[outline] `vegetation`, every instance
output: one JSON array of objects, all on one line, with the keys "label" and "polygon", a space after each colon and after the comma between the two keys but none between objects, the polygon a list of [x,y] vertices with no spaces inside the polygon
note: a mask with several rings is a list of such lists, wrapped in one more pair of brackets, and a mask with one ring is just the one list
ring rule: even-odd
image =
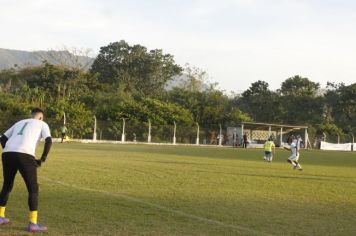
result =
[{"label": "vegetation", "polygon": [[[217,89],[216,85],[208,82],[206,72],[188,65],[183,68],[174,61],[173,55],[165,54],[160,49],[150,50],[140,45],[130,45],[124,41],[118,41],[101,48],[89,71],[85,71],[82,67],[74,65],[71,67],[62,62],[54,65],[44,62],[42,66],[9,69],[0,71],[0,110],[3,115],[1,119],[0,127],[3,131],[17,118],[26,116],[30,107],[38,106],[45,109],[48,122],[53,128],[58,128],[65,112],[68,120],[70,133],[75,137],[88,137],[92,132],[93,115],[104,124],[107,137],[117,139],[120,135],[119,123],[124,118],[136,127],[136,131],[142,129],[142,123],[152,122],[153,125],[171,125],[175,122],[181,127],[186,127],[187,136],[192,136],[194,132],[189,127],[201,124],[203,132],[208,133],[221,125],[225,127],[243,121],[250,121],[309,125],[312,134],[320,135],[324,133],[345,136],[356,132],[356,84],[347,85],[330,83],[325,92],[321,89],[319,84],[298,75],[285,80],[277,91],[270,90],[267,82],[259,81],[252,83],[250,88],[242,93],[232,97]],[[178,76],[185,77],[184,83],[167,89],[166,84]],[[157,132],[165,133],[164,129],[158,129]],[[147,134],[141,132],[142,139]],[[192,142],[188,137],[184,142]]]}]

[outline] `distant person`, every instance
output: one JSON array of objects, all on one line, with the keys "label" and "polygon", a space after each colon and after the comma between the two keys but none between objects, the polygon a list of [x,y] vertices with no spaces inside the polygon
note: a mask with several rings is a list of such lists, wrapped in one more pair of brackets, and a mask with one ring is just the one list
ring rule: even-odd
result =
[{"label": "distant person", "polygon": [[313,142],[313,147],[315,150],[318,146],[318,141],[317,137],[314,137]]},{"label": "distant person", "polygon": [[[29,223],[27,229],[30,232],[44,231],[48,228],[38,223],[37,219],[38,199],[38,193],[39,189],[37,181],[37,167],[40,167],[42,162],[45,162],[47,156],[50,150],[52,142],[49,126],[43,121],[43,110],[36,108],[31,111],[32,118],[19,121],[15,124],[2,135],[0,139],[3,150],[2,158],[3,172],[3,184],[0,196],[0,225],[10,223],[9,219],[5,217],[5,208],[8,198],[13,186],[16,174],[19,171],[26,185],[28,191],[29,219]],[[42,137],[45,141],[44,149],[40,159],[35,159],[35,150],[38,142]]]},{"label": "distant person", "polygon": [[217,138],[215,132],[212,132],[210,136],[210,144],[215,145],[217,144]]},{"label": "distant person", "polygon": [[275,154],[275,145],[273,139],[273,137],[271,137],[265,142],[264,147],[264,160],[266,160],[268,162],[272,162],[273,157]]},{"label": "distant person", "polygon": [[237,147],[237,143],[238,137],[236,130],[237,129],[234,129],[233,136],[233,147]]},{"label": "distant person", "polygon": [[287,139],[288,146],[289,144],[290,146],[293,140],[294,136],[295,135],[289,135]]},{"label": "distant person", "polygon": [[243,148],[247,148],[248,142],[247,136],[245,133],[243,136]]},{"label": "distant person", "polygon": [[301,165],[300,165],[298,161],[300,156],[300,145],[302,140],[300,135],[296,135],[298,136],[295,138],[294,137],[290,146],[291,154],[291,156],[286,160],[290,163],[291,163],[294,169],[303,170]]},{"label": "distant person", "polygon": [[63,142],[66,137],[66,135],[67,129],[65,125],[63,125],[63,127],[62,125],[60,129],[61,135],[61,143],[63,143]]}]

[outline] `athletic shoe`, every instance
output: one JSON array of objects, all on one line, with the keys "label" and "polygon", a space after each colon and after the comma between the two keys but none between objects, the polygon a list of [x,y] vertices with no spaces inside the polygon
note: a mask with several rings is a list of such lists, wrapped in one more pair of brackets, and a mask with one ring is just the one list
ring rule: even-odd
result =
[{"label": "athletic shoe", "polygon": [[0,225],[3,225],[10,224],[10,220],[9,219],[4,217],[0,217]]},{"label": "athletic shoe", "polygon": [[27,231],[29,232],[33,232],[46,231],[48,228],[38,223],[39,224],[29,223],[28,228],[27,226]]},{"label": "athletic shoe", "polygon": [[301,168],[297,169],[300,171],[303,171],[303,169]]}]

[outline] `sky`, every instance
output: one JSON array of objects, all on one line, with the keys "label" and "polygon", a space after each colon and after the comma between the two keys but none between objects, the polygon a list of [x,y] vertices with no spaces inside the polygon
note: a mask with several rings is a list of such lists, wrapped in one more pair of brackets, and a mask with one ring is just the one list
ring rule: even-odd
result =
[{"label": "sky", "polygon": [[249,88],[251,83],[261,80],[268,82],[272,90],[278,89],[284,80],[295,75],[306,77],[325,88],[327,81],[349,84],[356,82],[356,1],[350,0],[125,0],[0,0],[0,48],[24,50],[37,50],[60,49],[64,47],[84,49],[91,49],[93,54],[97,54],[101,47],[122,39],[131,44],[140,44],[150,49],[163,49],[164,53],[174,54],[176,62],[181,65],[188,63],[207,72],[212,82],[217,82],[221,90],[240,92]]}]

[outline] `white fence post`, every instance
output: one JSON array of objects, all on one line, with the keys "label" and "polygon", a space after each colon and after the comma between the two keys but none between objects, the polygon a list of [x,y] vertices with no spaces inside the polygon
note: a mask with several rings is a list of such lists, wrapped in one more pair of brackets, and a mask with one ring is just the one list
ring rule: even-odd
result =
[{"label": "white fence post", "polygon": [[222,134],[222,128],[220,123],[219,125],[219,146],[222,146],[222,137],[223,139]]},{"label": "white fence post", "polygon": [[176,143],[176,123],[174,120],[174,128],[173,141],[174,146]]},{"label": "white fence post", "polygon": [[152,121],[148,120],[149,127],[147,128],[149,128],[148,133],[148,143],[151,143],[151,122]]},{"label": "white fence post", "polygon": [[123,144],[125,141],[125,118],[122,118],[123,122],[122,134],[121,141]]},{"label": "white fence post", "polygon": [[196,122],[197,128],[197,134],[196,141],[196,145],[199,145],[199,138],[200,130],[198,122]]},{"label": "white fence post", "polygon": [[63,112],[63,125],[67,124],[66,123],[66,114],[67,113]]},{"label": "white fence post", "polygon": [[305,138],[304,136],[305,140],[304,145],[305,145],[305,149],[307,149],[309,141],[308,133],[308,129],[306,127],[305,132]]},{"label": "white fence post", "polygon": [[95,114],[94,116],[94,128],[93,137],[93,141],[96,141],[97,139],[97,120]]},{"label": "white fence post", "polygon": [[351,151],[354,151],[355,149],[355,142],[353,133],[351,134],[352,136],[352,140]]}]

